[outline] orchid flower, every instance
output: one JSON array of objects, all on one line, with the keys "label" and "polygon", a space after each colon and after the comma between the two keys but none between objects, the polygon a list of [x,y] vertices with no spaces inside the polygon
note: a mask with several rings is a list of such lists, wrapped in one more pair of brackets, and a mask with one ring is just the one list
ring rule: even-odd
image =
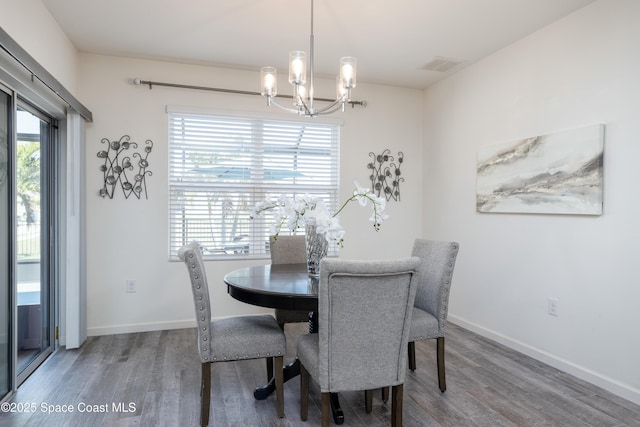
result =
[{"label": "orchid flower", "polygon": [[384,211],[386,206],[386,199],[375,195],[370,189],[361,186],[355,181],[355,189],[352,194],[340,207],[335,213],[331,214],[327,208],[323,199],[306,194],[293,197],[280,196],[276,201],[267,197],[264,201],[258,202],[250,212],[250,217],[254,218],[268,211],[274,211],[275,223],[270,228],[271,234],[277,236],[284,227],[293,232],[305,226],[308,219],[314,219],[318,233],[324,233],[327,241],[335,241],[338,245],[342,246],[345,231],[339,223],[338,216],[350,202],[357,201],[360,206],[366,207],[371,201],[372,209],[372,214],[369,220],[373,222],[374,228],[377,232],[382,222],[389,217]]}]

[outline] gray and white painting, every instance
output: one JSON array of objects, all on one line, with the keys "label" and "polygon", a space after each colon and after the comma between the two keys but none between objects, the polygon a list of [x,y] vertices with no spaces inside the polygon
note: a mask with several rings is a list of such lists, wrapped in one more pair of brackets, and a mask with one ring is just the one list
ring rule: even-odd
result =
[{"label": "gray and white painting", "polygon": [[604,132],[603,124],[584,128],[529,138],[505,144],[481,148],[478,153],[477,168],[477,212],[567,214],[602,215],[602,191]]}]

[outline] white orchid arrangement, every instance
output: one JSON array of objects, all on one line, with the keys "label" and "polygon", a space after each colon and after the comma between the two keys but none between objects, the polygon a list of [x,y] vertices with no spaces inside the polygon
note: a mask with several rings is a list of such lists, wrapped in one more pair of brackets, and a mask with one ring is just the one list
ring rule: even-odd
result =
[{"label": "white orchid arrangement", "polygon": [[268,198],[261,202],[257,203],[250,214],[252,219],[268,211],[273,211],[275,215],[275,223],[271,228],[271,234],[277,237],[283,228],[287,228],[292,232],[304,227],[310,220],[314,221],[318,233],[324,233],[328,241],[335,241],[338,245],[342,246],[345,230],[339,223],[338,216],[350,202],[356,201],[365,208],[371,201],[372,209],[372,214],[369,220],[373,222],[374,229],[378,231],[382,222],[389,217],[384,211],[386,206],[386,199],[375,195],[369,188],[362,187],[355,181],[355,189],[352,194],[340,207],[335,213],[331,214],[322,199],[308,195],[298,195],[294,197],[281,196],[275,200]]}]

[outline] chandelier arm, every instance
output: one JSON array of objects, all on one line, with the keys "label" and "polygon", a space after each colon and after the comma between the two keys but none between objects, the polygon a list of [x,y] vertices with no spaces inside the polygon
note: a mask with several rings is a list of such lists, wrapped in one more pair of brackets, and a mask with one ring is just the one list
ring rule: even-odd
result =
[{"label": "chandelier arm", "polygon": [[[290,95],[282,94],[278,94],[274,96],[271,97],[276,98],[281,98],[294,99],[294,96]],[[334,99],[326,98],[314,98],[315,101],[328,102],[332,102],[336,101]],[[254,92],[250,94],[261,95],[261,93],[259,92]]]},{"label": "chandelier arm", "polygon": [[307,117],[314,117],[320,115],[329,114],[335,112],[348,102],[344,97],[334,101],[329,105],[324,108],[316,110],[311,110],[302,100],[302,108],[291,108],[283,105],[275,100],[274,97],[269,97],[270,106],[272,104],[286,111]]},{"label": "chandelier arm", "polygon": [[337,99],[328,105],[322,108],[318,109],[314,111],[320,114],[325,113],[331,111],[335,111],[340,107],[346,103],[347,101],[346,97],[342,97]]},{"label": "chandelier arm", "polygon": [[339,110],[341,108],[345,105],[346,101],[343,102],[342,100],[336,100],[335,102],[326,107],[322,109],[316,110],[313,115],[318,115],[329,114]]},{"label": "chandelier arm", "polygon": [[275,97],[271,96],[267,98],[270,106],[272,104],[284,110],[293,113],[298,114],[301,112],[297,109],[296,109],[289,107],[283,105],[276,101]]},{"label": "chandelier arm", "polygon": [[[332,113],[343,107],[347,102],[346,96],[341,98],[334,101],[330,104],[323,108],[319,109],[312,109],[306,104],[301,99],[301,109],[297,110],[298,113],[299,114],[304,113],[304,116],[309,117],[314,117],[319,115],[328,114]],[[296,111],[293,108],[288,111]]]}]

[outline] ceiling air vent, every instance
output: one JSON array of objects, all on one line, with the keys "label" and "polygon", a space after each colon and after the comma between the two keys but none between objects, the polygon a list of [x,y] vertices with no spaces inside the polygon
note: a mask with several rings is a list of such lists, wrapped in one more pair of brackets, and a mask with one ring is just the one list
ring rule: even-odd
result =
[{"label": "ceiling air vent", "polygon": [[460,65],[464,63],[465,61],[457,59],[442,57],[436,57],[422,68],[430,71],[441,72],[447,72]]}]

